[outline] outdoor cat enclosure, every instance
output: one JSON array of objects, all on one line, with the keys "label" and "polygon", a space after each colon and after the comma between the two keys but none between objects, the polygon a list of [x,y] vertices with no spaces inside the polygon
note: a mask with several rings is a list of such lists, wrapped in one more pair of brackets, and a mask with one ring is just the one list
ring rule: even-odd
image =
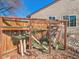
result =
[{"label": "outdoor cat enclosure", "polygon": [[[63,43],[64,41],[63,46],[65,50],[66,48],[66,42],[67,32],[66,34],[67,28],[67,21],[61,20],[50,20],[42,19],[28,18],[20,18],[6,17],[0,17],[0,53],[1,55],[9,52],[14,50],[14,48],[15,50],[17,46],[18,45],[14,44],[17,39],[21,39],[19,41],[21,42],[17,43],[21,45],[21,53],[23,53],[22,44],[23,46],[22,41],[22,39],[27,40],[28,37],[28,42],[24,41],[25,42],[24,45],[26,50],[26,44],[27,44],[28,45],[30,50],[33,48],[33,44],[32,43],[34,39],[39,45],[40,45],[45,49],[46,49],[49,51],[50,54],[51,52],[52,38],[52,37],[56,37],[52,39],[55,41],[58,40],[56,41],[61,41],[59,40],[63,39]],[[49,48],[47,49],[46,45],[45,47],[43,44],[42,46],[40,42],[40,38],[41,39],[46,36],[48,39],[48,43],[47,44]],[[63,34],[63,38],[62,39],[61,37],[62,33],[60,32],[63,32],[64,36]],[[13,39],[15,36],[16,40],[15,40],[13,44],[13,41],[15,39]],[[56,40],[54,40],[55,38]],[[64,28],[61,28],[62,27]]]}]

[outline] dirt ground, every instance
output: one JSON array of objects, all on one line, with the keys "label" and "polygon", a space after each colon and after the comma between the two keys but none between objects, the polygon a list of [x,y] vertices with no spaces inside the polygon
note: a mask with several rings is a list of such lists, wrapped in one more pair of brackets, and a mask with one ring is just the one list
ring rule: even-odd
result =
[{"label": "dirt ground", "polygon": [[[79,59],[79,52],[76,51],[70,48],[69,49],[68,46],[66,50],[56,50],[52,48],[51,54],[44,53],[36,49],[32,49],[35,51],[33,52],[37,54],[36,56],[32,55],[28,55],[30,56],[26,55],[22,56],[16,52],[18,51],[16,50],[8,54],[4,55],[3,54],[3,59]],[[72,48],[75,46],[75,48],[77,44],[75,44],[75,43],[78,43],[78,40],[74,41],[74,40],[75,39],[71,39],[69,40],[68,38],[68,42],[69,42],[68,44],[70,44],[70,42],[72,43],[71,45],[73,46]],[[75,45],[73,45],[72,45],[73,43]],[[74,42],[76,42],[74,43],[72,42]],[[78,47],[79,47],[79,46],[78,45]]]},{"label": "dirt ground", "polygon": [[36,49],[34,49],[34,51],[37,55],[36,56],[32,55],[28,56],[29,55],[20,56],[22,55],[18,54],[16,50],[10,53],[3,56],[3,59],[79,59],[79,53],[70,49],[62,50],[54,50],[53,48],[51,54],[43,53],[40,51]]}]

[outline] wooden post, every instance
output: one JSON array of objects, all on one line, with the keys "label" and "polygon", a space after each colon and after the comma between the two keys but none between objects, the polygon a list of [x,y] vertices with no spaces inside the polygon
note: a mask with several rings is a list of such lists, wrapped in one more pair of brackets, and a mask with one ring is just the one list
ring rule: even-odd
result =
[{"label": "wooden post", "polygon": [[49,20],[49,25],[47,33],[49,44],[49,54],[51,54],[51,38],[50,33],[50,29],[51,25]]},{"label": "wooden post", "polygon": [[26,39],[23,40],[23,46],[25,54],[26,52]]},{"label": "wooden post", "polygon": [[43,31],[41,31],[41,38],[43,38]]},{"label": "wooden post", "polygon": [[[0,27],[0,59],[2,59],[2,55],[3,49],[2,43],[3,45],[2,38],[2,31]],[[2,16],[0,19],[0,22],[2,22]],[[4,24],[0,23],[0,26]]]},{"label": "wooden post", "polygon": [[2,32],[0,29],[0,59],[2,59],[2,49],[3,51],[2,46],[2,34],[1,36]]},{"label": "wooden post", "polygon": [[64,22],[64,49],[66,49],[66,45],[67,35],[67,22]]},{"label": "wooden post", "polygon": [[23,46],[22,39],[20,39],[20,49],[22,57],[24,54],[23,50]]},{"label": "wooden post", "polygon": [[0,59],[2,59],[2,45],[0,43]]},{"label": "wooden post", "polygon": [[[23,46],[23,41],[20,37],[20,52],[22,56],[24,55]],[[19,36],[21,36],[21,31],[19,31]]]},{"label": "wooden post", "polygon": [[2,46],[0,42],[0,59],[2,59]]},{"label": "wooden post", "polygon": [[29,34],[29,49],[32,49],[32,28],[31,21],[30,19],[30,23]]}]

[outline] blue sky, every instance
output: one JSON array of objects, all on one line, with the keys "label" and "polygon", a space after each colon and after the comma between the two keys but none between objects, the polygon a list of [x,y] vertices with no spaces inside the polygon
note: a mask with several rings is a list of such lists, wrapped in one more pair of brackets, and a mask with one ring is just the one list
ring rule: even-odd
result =
[{"label": "blue sky", "polygon": [[33,13],[43,8],[52,3],[54,3],[55,0],[20,0],[21,2],[21,6],[16,8],[16,10],[14,12],[13,16],[24,17],[25,17],[32,14]]}]

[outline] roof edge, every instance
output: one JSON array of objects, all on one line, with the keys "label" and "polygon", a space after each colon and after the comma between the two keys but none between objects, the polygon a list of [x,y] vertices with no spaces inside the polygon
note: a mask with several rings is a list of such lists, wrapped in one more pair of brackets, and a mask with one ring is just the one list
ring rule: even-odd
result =
[{"label": "roof edge", "polygon": [[42,10],[43,10],[48,7],[51,6],[51,5],[56,3],[57,2],[61,0],[56,0],[52,2],[51,3],[44,7],[39,10],[35,11],[37,12],[32,13],[25,17],[33,16],[32,15],[34,14]]}]

